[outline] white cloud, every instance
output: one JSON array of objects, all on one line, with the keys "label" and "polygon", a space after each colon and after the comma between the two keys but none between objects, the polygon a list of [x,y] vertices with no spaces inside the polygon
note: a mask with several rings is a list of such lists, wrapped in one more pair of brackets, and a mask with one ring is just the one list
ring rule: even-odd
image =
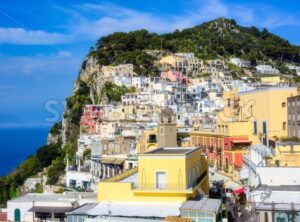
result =
[{"label": "white cloud", "polygon": [[1,43],[10,44],[31,45],[44,45],[59,44],[64,43],[70,40],[70,36],[64,34],[56,33],[50,33],[45,31],[39,30],[26,30],[23,28],[0,28],[0,45]]},{"label": "white cloud", "polygon": [[79,68],[81,62],[76,58],[74,58],[70,52],[63,51],[59,51],[58,53],[50,55],[45,55],[21,56],[16,56],[0,55],[0,75],[14,75],[18,74],[31,75],[41,75],[46,74],[50,75],[61,74],[67,74],[74,75]]}]

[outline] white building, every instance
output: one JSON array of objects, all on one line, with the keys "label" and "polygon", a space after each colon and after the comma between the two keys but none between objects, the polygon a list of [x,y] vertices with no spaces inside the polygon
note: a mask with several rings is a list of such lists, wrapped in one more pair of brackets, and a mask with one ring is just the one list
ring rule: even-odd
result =
[{"label": "white building", "polygon": [[243,158],[244,165],[241,174],[241,179],[245,180],[248,185],[253,189],[247,193],[253,205],[252,206],[255,212],[254,217],[254,221],[289,221],[287,218],[293,215],[295,216],[295,221],[300,221],[300,167],[286,167],[268,166],[266,159],[275,155],[273,149],[261,144],[258,145],[250,146]]},{"label": "white building", "polygon": [[112,83],[113,81],[116,85],[120,86],[124,85],[124,86],[128,87],[128,88],[133,86],[132,81],[132,77],[130,76],[114,76],[112,79]]},{"label": "white building", "polygon": [[91,148],[91,144],[93,140],[98,140],[100,139],[99,135],[94,134],[96,135],[80,135],[79,139],[77,140],[78,148],[76,154],[76,155],[81,158],[82,156],[83,158],[83,154],[86,149],[90,149]]},{"label": "white building", "polygon": [[99,136],[100,139],[114,139],[116,131],[117,125],[117,123],[112,121],[104,121],[100,123],[97,123],[96,126],[96,131]]},{"label": "white building", "polygon": [[137,88],[140,89],[148,87],[150,83],[150,79],[149,77],[139,76],[137,77],[132,77],[132,86]]},{"label": "white building", "polygon": [[251,62],[250,61],[246,61],[239,58],[230,58],[230,62],[235,65],[241,68],[246,68],[251,66]]},{"label": "white building", "polygon": [[126,93],[126,94],[121,96],[121,100],[123,105],[136,105],[138,102],[138,93]]},{"label": "white building", "polygon": [[66,219],[66,212],[76,208],[80,205],[87,203],[93,203],[97,202],[97,194],[93,193],[66,193],[62,194],[53,194],[49,195],[43,194],[26,194],[15,199],[7,201],[7,211],[8,221],[21,221],[25,222],[42,221],[40,220],[49,221],[61,221]]},{"label": "white building", "polygon": [[31,192],[35,190],[36,189],[36,185],[39,184],[43,185],[42,184],[42,179],[38,177],[35,178],[33,177],[29,178],[27,178],[24,183],[24,187],[26,191]]},{"label": "white building", "polygon": [[77,171],[67,170],[66,173],[66,183],[67,187],[74,188],[72,189],[80,188],[85,190],[90,189],[94,190],[96,188],[91,186],[93,182],[92,176],[90,172]]},{"label": "white building", "polygon": [[256,69],[259,74],[278,74],[280,73],[279,70],[269,65],[260,65],[256,66]]}]

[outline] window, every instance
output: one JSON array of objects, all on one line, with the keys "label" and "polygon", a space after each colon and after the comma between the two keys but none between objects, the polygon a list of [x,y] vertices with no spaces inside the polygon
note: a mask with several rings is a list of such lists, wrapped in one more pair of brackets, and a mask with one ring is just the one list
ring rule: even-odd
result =
[{"label": "window", "polygon": [[283,102],[282,105],[283,108],[287,107],[286,106],[286,102]]},{"label": "window", "polygon": [[286,128],[286,122],[283,122],[283,129],[285,132]]},{"label": "window", "polygon": [[253,134],[256,135],[257,133],[257,123],[255,120],[253,123]]},{"label": "window", "polygon": [[163,135],[164,135],[164,129],[162,125],[160,128],[160,134]]},{"label": "window", "polygon": [[150,134],[148,140],[149,143],[156,143],[156,135],[154,134]]},{"label": "window", "polygon": [[228,98],[227,101],[227,107],[230,107],[230,98]]},{"label": "window", "polygon": [[156,189],[166,189],[166,172],[156,172]]},{"label": "window", "polygon": [[263,121],[263,133],[266,134],[267,132],[267,122],[265,121]]}]

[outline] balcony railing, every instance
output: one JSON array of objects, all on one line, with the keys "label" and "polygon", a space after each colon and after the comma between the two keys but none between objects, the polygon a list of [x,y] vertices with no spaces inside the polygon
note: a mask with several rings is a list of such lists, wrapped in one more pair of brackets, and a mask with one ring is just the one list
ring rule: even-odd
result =
[{"label": "balcony railing", "polygon": [[162,192],[171,191],[185,191],[192,188],[189,188],[189,186],[176,184],[159,184],[147,183],[145,184],[135,184],[135,190],[142,191],[158,191]]},{"label": "balcony railing", "polygon": [[207,171],[205,171],[193,182],[189,184],[182,184],[176,183],[178,184],[172,184],[168,183],[164,184],[146,183],[142,184],[134,184],[134,189],[138,191],[152,191],[167,192],[174,191],[178,192],[183,191],[192,191],[197,185],[201,183],[204,178],[206,177],[207,173]]}]

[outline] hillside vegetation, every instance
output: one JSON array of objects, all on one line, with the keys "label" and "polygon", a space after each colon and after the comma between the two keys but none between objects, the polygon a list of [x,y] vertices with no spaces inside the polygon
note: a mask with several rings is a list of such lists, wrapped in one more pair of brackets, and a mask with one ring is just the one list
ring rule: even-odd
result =
[{"label": "hillside vegetation", "polygon": [[98,58],[99,64],[103,65],[127,63],[133,63],[135,66],[135,70],[138,74],[145,75],[154,75],[158,73],[157,69],[154,65],[154,57],[147,54],[145,50],[154,50],[163,49],[172,52],[192,52],[198,57],[204,59],[214,59],[217,57],[224,57],[235,56],[250,60],[255,63],[258,60],[273,60],[300,63],[300,47],[292,45],[287,41],[271,33],[266,29],[260,30],[255,27],[244,27],[240,26],[233,20],[221,18],[191,28],[185,29],[181,31],[177,30],[172,33],[159,35],[155,33],[150,33],[145,30],[140,30],[126,33],[124,32],[118,32],[98,39],[96,51],[92,53]]}]

